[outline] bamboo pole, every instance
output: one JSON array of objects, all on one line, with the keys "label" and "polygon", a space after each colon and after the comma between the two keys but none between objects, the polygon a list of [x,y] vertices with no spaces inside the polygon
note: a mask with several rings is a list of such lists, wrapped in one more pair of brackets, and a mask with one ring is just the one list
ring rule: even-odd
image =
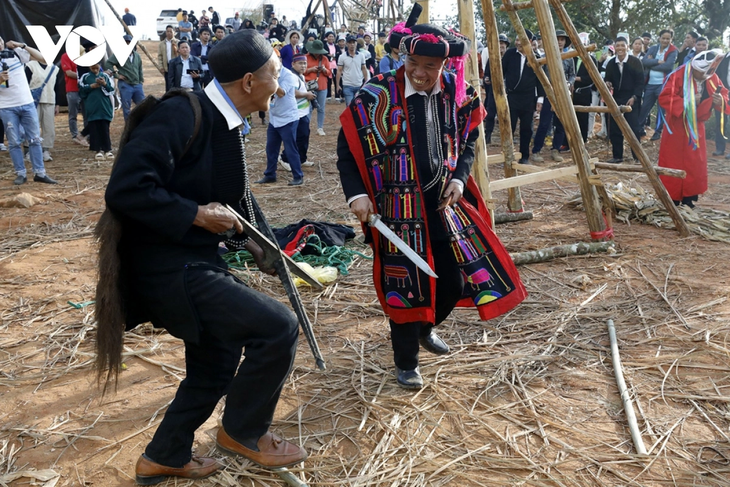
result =
[{"label": "bamboo pole", "polygon": [[[573,108],[575,112],[582,112],[609,113],[613,113],[612,109],[606,106],[586,106],[574,105]],[[623,113],[631,112],[633,110],[631,106],[622,105],[617,108]]]},{"label": "bamboo pole", "polygon": [[[307,28],[312,19],[316,13],[317,10],[322,2],[322,0],[318,0],[311,12],[311,13],[302,26],[301,30],[302,34],[302,36],[304,36]],[[343,12],[344,10],[344,5],[343,7]],[[104,0],[107,1],[109,0]]]},{"label": "bamboo pole", "polygon": [[[626,164],[616,164],[595,162],[595,167],[599,169],[616,171],[621,172],[645,172],[644,168],[641,166]],[[659,167],[655,168],[657,174],[667,176],[674,177],[682,179],[686,178],[686,172],[683,170]]]},{"label": "bamboo pole", "polygon": [[278,475],[286,484],[292,487],[308,487],[308,485],[297,477],[290,471],[285,467],[284,467],[271,470]]},{"label": "bamboo pole", "polygon": [[[505,88],[501,62],[490,62],[490,78],[499,122],[500,138],[503,156],[505,177],[513,177],[517,175],[513,136],[511,128],[511,118]],[[483,16],[487,33],[487,42],[488,52],[494,54],[492,61],[499,61],[499,50],[498,29],[492,0],[481,0],[483,11]],[[513,212],[519,212],[524,211],[521,195],[519,188],[509,188],[508,193],[508,209]]]},{"label": "bamboo pole", "polygon": [[429,7],[429,0],[415,0],[414,3],[420,4],[423,9],[418,19],[418,23],[426,23],[430,22]]},{"label": "bamboo pole", "polygon": [[624,117],[618,115],[618,106],[600,75],[598,69],[592,62],[588,62],[589,56],[579,40],[577,30],[560,0],[549,0],[559,19],[571,39],[572,44],[586,62],[584,63],[601,96],[608,107],[612,109],[615,114],[614,118],[644,168],[657,196],[662,203],[672,219],[679,234],[684,237],[690,234],[689,228],[668,194],[648,156],[634,134]]},{"label": "bamboo pole", "polygon": [[[126,33],[133,37],[135,36],[131,31],[127,25],[119,15],[111,4],[109,0],[104,0],[107,5],[118,20],[122,25]],[[147,50],[141,43],[137,43],[139,47],[152,63],[159,72],[164,75],[164,72]]]},{"label": "bamboo pole", "polygon": [[[475,21],[473,7],[473,0],[458,0],[458,12],[460,33],[472,41],[472,47],[466,65],[465,75],[468,82],[475,90],[479,90],[480,82],[478,67],[478,60],[476,47]],[[487,150],[485,141],[484,126],[481,122],[478,126],[478,137],[476,143],[474,164],[472,172],[478,187],[483,197],[494,225],[494,216],[495,210],[490,188],[487,160]]]},{"label": "bamboo pole", "polygon": [[331,23],[329,7],[327,1],[328,0],[322,0],[323,10],[324,8],[325,27],[333,25]]},{"label": "bamboo pole", "polygon": [[510,254],[515,265],[522,265],[547,261],[574,255],[584,255],[590,253],[606,252],[615,246],[613,242],[597,242],[587,243],[579,242],[574,244],[562,245],[544,249]]},{"label": "bamboo pole", "polygon": [[614,323],[610,318],[607,323],[610,340],[611,353],[615,376],[629,426],[632,439],[637,453],[641,455],[646,455],[647,451],[643,442],[636,418],[631,399],[626,386],[623,375],[621,362],[618,348]]},{"label": "bamboo pole", "polygon": [[[561,53],[561,59],[564,60],[571,59],[579,56],[578,51],[574,50],[569,51]],[[588,46],[586,46],[586,51],[593,52],[597,50],[597,46],[595,44],[591,44]],[[547,58],[538,58],[538,64],[543,65],[547,63]]]},{"label": "bamboo pole", "polygon": [[597,190],[590,183],[591,170],[589,164],[589,156],[584,144],[565,77],[562,60],[551,12],[547,0],[533,0],[534,7],[540,29],[543,34],[543,44],[554,91],[555,102],[553,109],[564,127],[573,160],[578,165],[579,183],[588,225],[592,239],[597,240],[612,237],[600,235],[606,228]]}]

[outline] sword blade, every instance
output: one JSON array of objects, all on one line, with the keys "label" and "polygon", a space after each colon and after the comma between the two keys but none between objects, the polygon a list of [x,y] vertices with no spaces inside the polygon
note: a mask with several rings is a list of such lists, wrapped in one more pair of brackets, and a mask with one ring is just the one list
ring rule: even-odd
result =
[{"label": "sword blade", "polygon": [[369,225],[377,230],[392,243],[410,260],[419,268],[428,275],[435,278],[439,278],[431,268],[428,263],[424,260],[389,228],[383,223],[379,215],[374,214],[370,216]]}]

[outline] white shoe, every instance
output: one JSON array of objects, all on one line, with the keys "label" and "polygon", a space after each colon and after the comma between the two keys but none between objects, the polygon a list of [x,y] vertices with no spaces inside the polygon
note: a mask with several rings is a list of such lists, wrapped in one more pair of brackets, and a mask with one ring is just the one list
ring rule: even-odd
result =
[{"label": "white shoe", "polygon": [[25,161],[28,162],[30,161],[30,152],[26,152],[24,158]]},{"label": "white shoe", "polygon": [[560,153],[557,149],[553,149],[552,151],[551,149],[551,156],[554,162],[562,162],[565,160],[564,159],[560,154]]},{"label": "white shoe", "polygon": [[114,154],[110,151],[105,154],[106,159],[110,159],[113,160],[114,158]]},{"label": "white shoe", "polygon": [[325,136],[326,135],[323,129],[324,128],[318,128],[317,130],[317,134],[321,136]]},{"label": "white shoe", "polygon": [[303,166],[310,167],[315,165],[315,163],[311,161],[306,161],[301,164]]},{"label": "white shoe", "polygon": [[533,162],[543,162],[544,160],[544,158],[538,153],[533,153],[530,158]]},{"label": "white shoe", "polygon": [[282,167],[287,171],[291,171],[291,167],[289,163],[284,162],[280,159],[279,158],[279,162]]},{"label": "white shoe", "polygon": [[103,152],[99,152],[95,155],[95,159],[98,161],[103,161],[106,159],[104,154]]},{"label": "white shoe", "polygon": [[51,155],[49,151],[48,150],[44,150],[43,153],[43,161],[46,162],[51,161],[53,160]]},{"label": "white shoe", "polygon": [[6,144],[0,143],[0,151],[8,151],[8,148],[4,145]]}]

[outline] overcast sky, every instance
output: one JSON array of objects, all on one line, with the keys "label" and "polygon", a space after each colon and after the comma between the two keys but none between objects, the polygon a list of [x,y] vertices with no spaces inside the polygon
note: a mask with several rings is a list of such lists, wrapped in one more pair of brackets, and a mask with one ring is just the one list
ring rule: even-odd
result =
[{"label": "overcast sky", "polygon": [[[182,8],[186,10],[193,9],[198,17],[201,11],[212,5],[224,19],[231,16],[242,8],[251,9],[258,8],[265,2],[253,0],[113,0],[109,1],[121,16],[126,6],[136,16],[138,25],[147,38],[156,38],[156,20],[161,10]],[[309,2],[308,0],[267,0],[265,3],[274,4],[277,17],[286,15],[288,20],[295,20],[300,23]],[[431,0],[429,4],[432,19],[436,16],[443,17],[456,11],[456,0]],[[95,0],[106,25],[110,25],[117,22],[104,0]],[[404,5],[410,5],[410,0],[404,0]],[[313,5],[318,3],[314,0]]]}]

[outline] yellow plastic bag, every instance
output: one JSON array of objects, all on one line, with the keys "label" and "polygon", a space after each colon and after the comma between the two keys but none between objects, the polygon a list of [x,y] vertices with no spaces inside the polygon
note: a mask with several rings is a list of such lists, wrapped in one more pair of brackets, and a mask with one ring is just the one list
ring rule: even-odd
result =
[{"label": "yellow plastic bag", "polygon": [[[338,275],[338,271],[337,268],[330,266],[313,267],[305,262],[298,262],[297,265],[315,278],[319,282],[326,285],[335,281]],[[302,284],[309,285],[303,280],[296,276],[292,276],[296,286],[301,286]]]}]

